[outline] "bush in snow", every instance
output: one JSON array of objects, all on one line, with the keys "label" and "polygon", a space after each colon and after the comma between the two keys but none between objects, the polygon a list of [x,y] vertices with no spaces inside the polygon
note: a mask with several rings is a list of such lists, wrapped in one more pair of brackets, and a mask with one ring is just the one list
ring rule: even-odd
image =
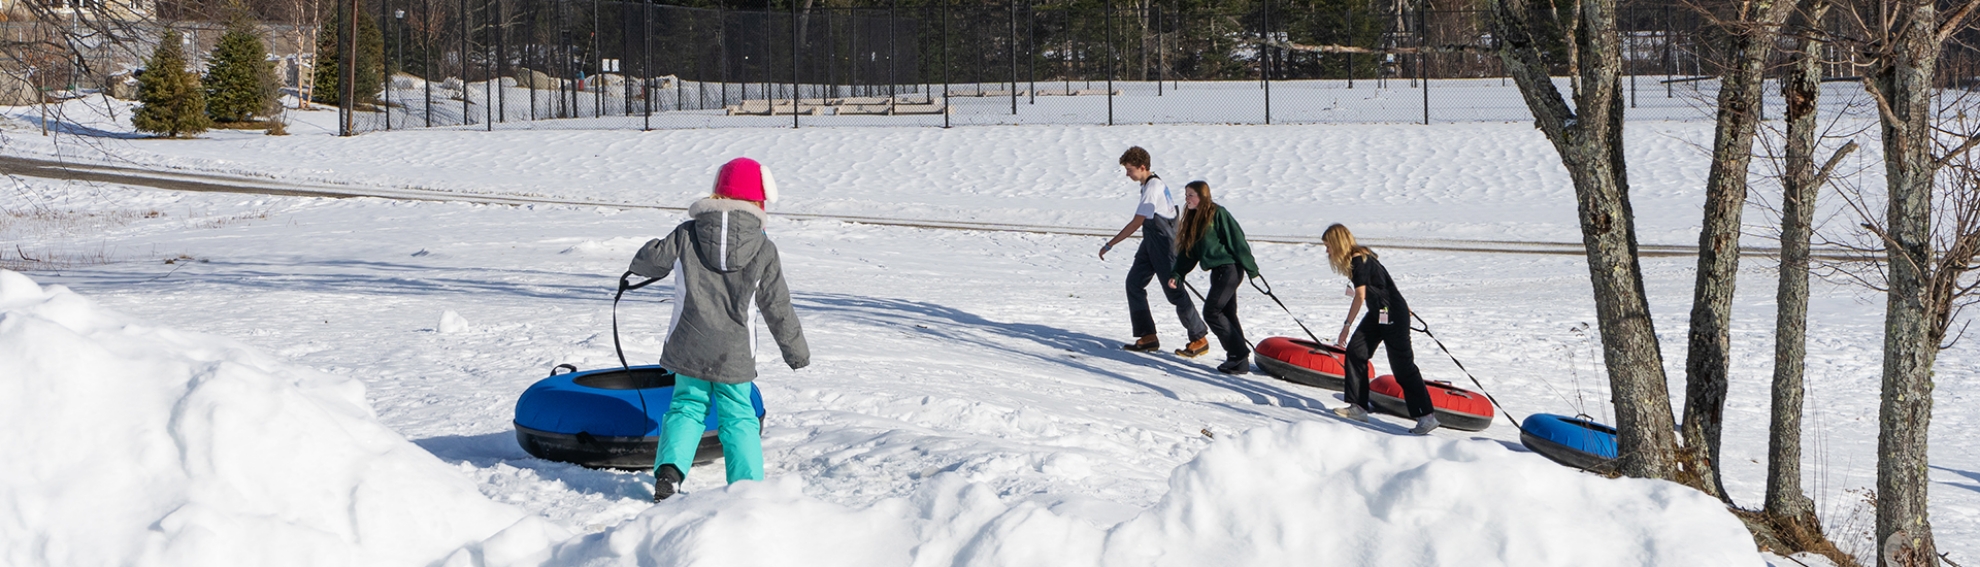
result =
[{"label": "bush in snow", "polygon": [[198,74],[187,69],[181,47],[181,35],[176,31],[167,31],[139,78],[138,98],[140,105],[131,118],[132,124],[138,131],[164,135],[168,137],[188,137],[206,131],[211,125],[206,110],[206,102]]},{"label": "bush in snow", "polygon": [[207,113],[216,122],[244,122],[256,117],[272,116],[277,110],[278,86],[272,61],[268,60],[266,48],[247,19],[236,17],[208,59],[208,72],[204,80]]}]

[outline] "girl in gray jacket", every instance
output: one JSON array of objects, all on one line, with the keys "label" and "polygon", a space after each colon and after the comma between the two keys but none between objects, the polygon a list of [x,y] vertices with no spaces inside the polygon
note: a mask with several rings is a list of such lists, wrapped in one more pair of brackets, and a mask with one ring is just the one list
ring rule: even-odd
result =
[{"label": "girl in gray jacket", "polygon": [[778,251],[764,233],[765,203],[775,199],[775,183],[767,169],[749,158],[737,158],[722,166],[712,195],[693,204],[688,211],[692,219],[677,226],[670,235],[645,244],[630,264],[630,272],[654,279],[676,274],[673,321],[660,364],[678,374],[670,406],[662,421],[662,437],[655,465],[655,501],[677,494],[689,469],[712,402],[717,413],[728,482],[763,479],[760,425],[750,400],[750,382],[756,378],[756,313],[760,313],[790,369],[808,366],[809,353],[782,274]]}]

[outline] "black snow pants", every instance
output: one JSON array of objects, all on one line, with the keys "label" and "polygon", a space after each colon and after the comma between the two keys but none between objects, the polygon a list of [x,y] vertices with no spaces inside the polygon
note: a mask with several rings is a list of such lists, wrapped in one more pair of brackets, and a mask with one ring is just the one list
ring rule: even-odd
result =
[{"label": "black snow pants", "polygon": [[1227,360],[1248,356],[1251,351],[1245,339],[1244,332],[1237,315],[1236,293],[1244,280],[1245,272],[1239,264],[1234,262],[1210,269],[1211,286],[1204,300],[1203,318],[1208,327],[1217,337],[1226,355]]},{"label": "black snow pants", "polygon": [[1378,345],[1386,345],[1390,368],[1403,391],[1409,417],[1416,418],[1433,413],[1434,409],[1418,368],[1414,362],[1407,320],[1394,320],[1389,324],[1380,324],[1376,313],[1371,312],[1364,317],[1354,331],[1346,348],[1346,389],[1344,397],[1347,403],[1371,410],[1372,400],[1369,396],[1369,380],[1367,362],[1371,359],[1373,350]]},{"label": "black snow pants", "polygon": [[1188,292],[1180,287],[1171,289],[1165,284],[1173,271],[1175,262],[1174,241],[1174,221],[1157,217],[1148,219],[1142,224],[1141,241],[1128,274],[1126,286],[1133,336],[1138,337],[1158,334],[1148,301],[1147,286],[1159,276],[1162,280],[1159,284],[1169,303],[1175,307],[1178,316],[1186,330],[1188,339],[1192,341],[1209,334],[1204,321],[1198,314]]}]

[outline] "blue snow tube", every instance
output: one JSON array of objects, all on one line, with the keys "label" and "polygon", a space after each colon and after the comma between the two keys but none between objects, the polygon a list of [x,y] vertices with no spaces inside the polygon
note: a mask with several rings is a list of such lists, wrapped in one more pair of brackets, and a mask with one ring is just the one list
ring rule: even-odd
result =
[{"label": "blue snow tube", "polygon": [[[590,467],[647,470],[653,468],[664,414],[669,408],[676,374],[657,365],[580,371],[566,363],[553,369],[551,375],[528,388],[517,401],[514,422],[518,442],[531,456]],[[717,436],[718,414],[711,406],[694,460],[698,463],[711,462],[721,456],[721,447]],[[759,389],[751,383],[751,402],[759,420],[766,414]]]},{"label": "blue snow tube", "polygon": [[1584,470],[1601,468],[1613,461],[1618,454],[1615,428],[1585,419],[1552,414],[1534,414],[1527,417],[1521,425],[1521,441],[1524,446],[1548,458],[1564,465]]}]

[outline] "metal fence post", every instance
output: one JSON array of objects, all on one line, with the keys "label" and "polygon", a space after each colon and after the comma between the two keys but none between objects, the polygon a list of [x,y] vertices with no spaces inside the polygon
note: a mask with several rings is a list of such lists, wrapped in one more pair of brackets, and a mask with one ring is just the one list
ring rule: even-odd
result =
[{"label": "metal fence post", "polygon": [[[492,68],[498,55],[491,53],[484,62],[483,67],[485,77],[484,90],[484,122],[486,126],[486,130],[492,132],[494,121],[494,112],[495,92],[499,87],[499,76],[495,75]],[[483,0],[483,10],[484,18],[482,29],[485,44],[490,48],[494,48],[494,42],[487,41],[486,37],[492,28],[488,23],[496,17],[490,10],[487,0]]]},{"label": "metal fence post", "polygon": [[[790,0],[790,127],[795,130],[798,125],[798,0]],[[763,13],[764,18],[771,18],[767,11]]]},{"label": "metal fence post", "polygon": [[950,24],[949,11],[951,0],[942,0],[942,45],[941,52],[943,69],[942,74],[944,98],[942,102],[943,128],[951,128],[950,114],[951,104],[949,87],[950,83],[950,71],[951,63],[949,59],[949,28]]},{"label": "metal fence post", "polygon": [[[761,23],[763,42],[760,52],[762,56],[759,63],[762,69],[763,95],[766,103],[766,107],[770,109],[768,115],[774,115],[774,101],[775,97],[773,83],[773,46],[772,24],[774,13],[770,0],[766,0]],[[747,87],[745,86],[742,97],[747,100]]]},{"label": "metal fence post", "polygon": [[[385,130],[390,131],[392,127],[392,73],[392,65],[384,65],[383,69],[385,76],[385,87],[383,91],[384,106],[383,110]],[[379,5],[379,20],[381,27],[385,21],[392,21],[388,19],[389,14],[388,9],[389,0],[380,0]]]},{"label": "metal fence post", "polygon": [[468,63],[469,51],[469,28],[467,23],[469,14],[467,0],[459,0],[460,12],[457,18],[460,36],[460,60],[462,100],[462,125],[471,125],[471,110],[469,100],[467,84],[469,67]]},{"label": "metal fence post", "polygon": [[1017,116],[1017,63],[1016,59],[1018,38],[1017,33],[1017,0],[1008,0],[1010,40],[1009,46],[1010,84],[1010,107],[1012,116]]},{"label": "metal fence post", "polygon": [[358,0],[342,0],[343,5],[339,7],[340,16],[344,19],[339,26],[341,44],[339,45],[340,59],[339,109],[340,136],[353,136],[357,134],[355,123],[355,81],[357,25]]},{"label": "metal fence post", "polygon": [[[434,74],[433,65],[433,53],[430,29],[422,30],[421,50],[423,62],[422,69],[425,75],[423,82],[423,106],[425,122],[425,127],[431,128],[432,124],[432,83],[431,79]],[[424,0],[422,7],[422,14],[426,22],[431,22],[432,14],[431,0]]]},{"label": "metal fence post", "polygon": [[[1355,39],[1355,29],[1353,25],[1353,17],[1354,13],[1352,7],[1346,7],[1344,11],[1345,28],[1348,35],[1344,44],[1352,45]],[[1354,89],[1355,69],[1354,63],[1355,58],[1353,53],[1344,54],[1346,60],[1347,82],[1347,89]]]},{"label": "metal fence post", "polygon": [[1429,86],[1427,72],[1430,54],[1427,48],[1427,6],[1418,8],[1418,31],[1420,52],[1418,57],[1419,61],[1419,77],[1421,81],[1422,94],[1423,124],[1429,125]]},{"label": "metal fence post", "polygon": [[[651,12],[654,6],[642,3],[639,7],[642,17],[641,36],[642,42],[641,67],[642,73],[643,131],[650,131],[653,106],[653,98],[656,94],[653,81],[655,72],[651,60],[652,51],[651,47]],[[677,96],[676,107],[678,111],[682,87],[677,78],[675,86]]]},{"label": "metal fence post", "polygon": [[1260,72],[1263,89],[1265,124],[1271,125],[1271,104],[1270,77],[1269,73],[1271,58],[1268,46],[1271,30],[1270,11],[1271,5],[1269,0],[1260,0],[1261,10],[1261,23],[1259,47],[1259,62]]},{"label": "metal fence post", "polygon": [[1114,125],[1114,99],[1113,95],[1114,89],[1113,85],[1115,72],[1115,65],[1117,57],[1113,34],[1113,25],[1114,13],[1112,0],[1107,0],[1105,7],[1105,35],[1108,51],[1106,92],[1108,117],[1108,125]]},{"label": "metal fence post", "polygon": [[592,90],[594,95],[594,118],[602,118],[604,114],[603,96],[604,92],[603,78],[604,70],[602,55],[600,51],[599,34],[601,25],[599,0],[592,0],[593,8],[593,25],[590,31],[591,47],[588,60],[595,72],[591,75],[591,79],[584,86]]},{"label": "metal fence post", "polygon": [[507,66],[508,60],[508,53],[506,41],[509,21],[506,5],[506,0],[496,0],[497,31],[496,44],[496,68],[497,76],[493,78],[497,85],[496,92],[499,99],[496,114],[496,121],[506,123],[506,97],[507,89],[500,84],[500,79],[509,75]]},{"label": "metal fence post", "polygon": [[1670,7],[1666,7],[1664,13],[1665,29],[1663,34],[1664,68],[1666,75],[1665,83],[1667,91],[1667,99],[1674,97],[1672,78],[1673,55],[1672,57],[1674,23],[1672,19]]}]

